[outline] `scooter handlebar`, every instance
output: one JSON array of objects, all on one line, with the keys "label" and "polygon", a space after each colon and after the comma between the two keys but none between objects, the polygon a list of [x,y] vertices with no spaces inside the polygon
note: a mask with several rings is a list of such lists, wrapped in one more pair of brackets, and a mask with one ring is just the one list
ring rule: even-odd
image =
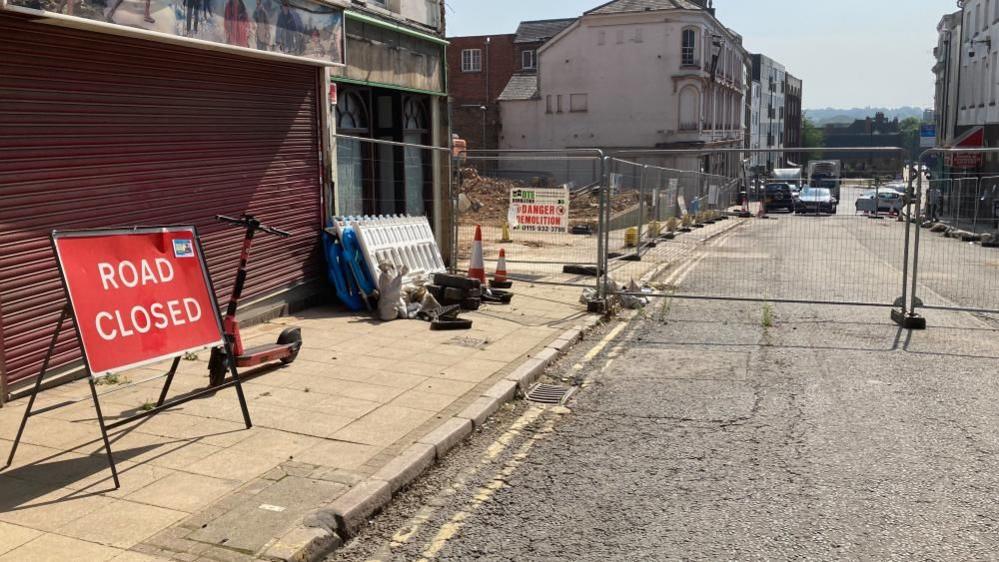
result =
[{"label": "scooter handlebar", "polygon": [[245,228],[253,227],[257,230],[282,237],[288,237],[293,236],[289,232],[276,228],[263,225],[250,216],[245,216],[239,219],[223,215],[215,215],[217,221]]}]

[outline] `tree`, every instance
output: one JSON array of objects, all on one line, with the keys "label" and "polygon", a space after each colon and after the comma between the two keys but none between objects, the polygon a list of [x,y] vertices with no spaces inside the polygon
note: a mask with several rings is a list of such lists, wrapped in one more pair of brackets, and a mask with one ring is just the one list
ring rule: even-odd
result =
[{"label": "tree", "polygon": [[[803,128],[802,137],[803,147],[808,148],[821,148],[825,146],[825,135],[823,129],[817,126],[811,119],[807,117],[803,119]],[[811,152],[806,155],[809,160],[821,159],[821,152]]]},{"label": "tree", "polygon": [[920,130],[922,123],[921,119],[914,117],[909,117],[900,122],[899,130],[902,136],[901,147],[907,150],[910,154],[910,158],[914,160],[918,158],[920,147]]}]

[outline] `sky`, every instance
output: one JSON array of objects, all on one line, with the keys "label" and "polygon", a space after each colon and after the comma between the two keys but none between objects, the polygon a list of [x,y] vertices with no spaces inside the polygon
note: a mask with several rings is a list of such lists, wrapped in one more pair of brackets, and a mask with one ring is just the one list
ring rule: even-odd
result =
[{"label": "sky", "polygon": [[[936,27],[943,15],[957,10],[955,0],[714,0],[718,19],[725,25],[743,36],[747,51],[764,54],[785,65],[790,72],[804,81],[804,105],[806,109],[909,106],[932,107],[934,88],[932,51],[937,42]],[[448,36],[513,33],[521,20],[574,17],[601,4],[605,0],[503,0],[495,3],[482,0],[446,0]]]}]

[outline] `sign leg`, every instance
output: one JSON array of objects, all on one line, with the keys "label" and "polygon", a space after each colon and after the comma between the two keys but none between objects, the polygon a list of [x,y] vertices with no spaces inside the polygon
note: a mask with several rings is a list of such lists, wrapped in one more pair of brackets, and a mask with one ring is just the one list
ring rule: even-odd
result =
[{"label": "sign leg", "polygon": [[39,391],[60,333],[63,325],[69,313],[68,306],[62,310],[58,324],[52,338],[28,403],[6,463],[3,468],[7,468],[11,466],[24,431],[29,417],[31,417],[34,403]]},{"label": "sign leg", "polygon": [[163,388],[157,403],[157,407],[163,406],[174,377],[179,366],[181,357],[175,358],[169,371]]},{"label": "sign leg", "polygon": [[109,465],[115,486],[115,489],[120,489],[120,482],[113,457],[105,423],[101,409],[95,384],[92,377],[89,379],[90,387],[93,400],[106,452]]},{"label": "sign leg", "polygon": [[235,356],[231,344],[227,345],[227,352],[230,358],[229,363],[229,370],[233,377],[236,390],[246,428],[248,429],[252,428],[252,422],[249,414],[247,405],[242,387],[240,377],[236,365]]}]

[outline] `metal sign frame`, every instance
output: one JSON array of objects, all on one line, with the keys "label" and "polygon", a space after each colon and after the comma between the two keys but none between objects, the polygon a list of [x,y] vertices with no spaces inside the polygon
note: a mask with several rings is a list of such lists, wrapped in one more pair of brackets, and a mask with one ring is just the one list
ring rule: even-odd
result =
[{"label": "metal sign frame", "polygon": [[[60,262],[59,266],[60,276],[67,302],[63,309],[43,361],[6,463],[0,470],[5,470],[12,465],[29,418],[73,404],[83,400],[69,401],[34,410],[34,405],[46,374],[65,321],[70,317],[73,321],[76,338],[84,358],[84,365],[90,388],[90,396],[93,402],[115,488],[121,488],[108,433],[112,429],[155,415],[163,411],[217,392],[226,388],[235,387],[246,429],[253,427],[235,361],[229,361],[230,380],[220,385],[187,394],[170,401],[166,400],[171,385],[184,352],[174,356],[169,372],[143,382],[165,377],[165,382],[155,407],[117,420],[109,425],[104,418],[96,385],[97,378],[91,371],[77,320],[72,305],[69,288]],[[211,299],[216,300],[216,292],[204,261],[204,250],[196,226],[161,226],[157,227],[136,227],[129,229],[103,229],[68,231],[52,231],[50,238],[54,251],[58,252],[56,242],[57,238],[152,232],[176,231],[181,229],[192,232],[197,249],[200,263]],[[218,304],[214,302],[214,314],[221,335],[222,327]],[[221,343],[226,349],[227,356],[233,357],[232,343],[224,338]],[[154,361],[160,361],[171,358],[167,356]]]}]

